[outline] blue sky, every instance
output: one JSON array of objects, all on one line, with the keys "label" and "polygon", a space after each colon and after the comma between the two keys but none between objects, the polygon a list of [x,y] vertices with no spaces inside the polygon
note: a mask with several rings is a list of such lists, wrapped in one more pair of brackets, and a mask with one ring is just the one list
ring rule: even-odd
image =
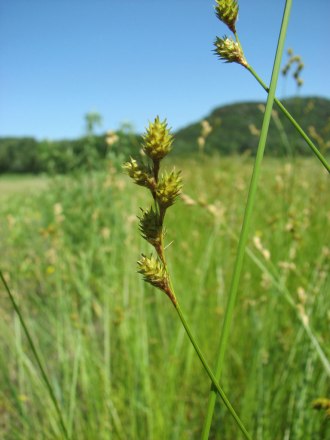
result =
[{"label": "blue sky", "polygon": [[[33,136],[39,139],[76,138],[84,133],[84,115],[91,111],[98,111],[103,117],[101,132],[118,128],[122,122],[131,122],[137,131],[141,131],[157,114],[166,119],[174,130],[205,116],[214,108],[227,103],[250,100],[265,100],[265,94],[249,73],[239,66],[221,63],[212,53],[214,38],[230,32],[215,17],[212,0],[0,0],[0,136]],[[295,0],[293,5],[286,45],[303,58],[305,66],[302,76],[305,83],[300,93],[304,96],[330,96],[329,70],[330,16],[330,2],[326,0]],[[238,31],[248,61],[265,81],[269,81],[285,1],[241,0]],[[296,88],[293,79],[280,79],[277,96],[281,97],[296,94]]]}]

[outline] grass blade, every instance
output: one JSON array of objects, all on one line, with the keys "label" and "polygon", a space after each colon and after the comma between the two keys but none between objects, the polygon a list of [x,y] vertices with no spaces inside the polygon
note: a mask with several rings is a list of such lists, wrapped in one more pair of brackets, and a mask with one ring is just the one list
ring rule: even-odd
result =
[{"label": "grass blade", "polygon": [[[292,4],[292,0],[287,0],[285,6],[279,38],[275,57],[269,92],[260,136],[258,148],[251,180],[244,216],[233,274],[229,293],[229,297],[226,308],[225,315],[220,341],[215,378],[219,381],[223,367],[225,353],[228,341],[229,335],[238,289],[248,235],[252,214],[259,178],[267,137],[275,95],[276,87],[279,74],[285,39]],[[203,440],[208,439],[213,416],[216,394],[211,387],[206,417],[202,437]]]}]

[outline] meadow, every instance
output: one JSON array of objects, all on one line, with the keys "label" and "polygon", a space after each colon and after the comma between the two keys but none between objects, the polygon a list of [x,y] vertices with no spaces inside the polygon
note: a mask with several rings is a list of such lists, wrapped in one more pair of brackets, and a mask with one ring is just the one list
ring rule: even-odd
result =
[{"label": "meadow", "polygon": [[[179,321],[171,303],[163,293],[145,284],[137,273],[136,262],[142,252],[149,253],[150,249],[138,234],[138,207],[148,204],[147,194],[109,163],[107,170],[46,179],[37,177],[26,180],[2,177],[0,181],[0,266],[24,316],[63,412],[70,436],[76,440],[111,439],[185,440],[200,438],[207,405],[210,383]],[[258,191],[221,384],[255,440],[326,439],[330,434],[330,427],[325,412],[313,408],[314,400],[329,397],[329,327],[330,207],[328,175],[314,158],[267,158],[264,162]],[[199,157],[166,159],[167,166],[181,169],[184,183],[183,195],[166,217],[166,238],[168,260],[178,298],[192,329],[210,365],[214,365],[253,162],[248,155],[233,157]],[[0,438],[6,440],[42,440],[63,438],[59,422],[20,324],[2,284],[0,290]],[[242,436],[222,403],[218,399],[210,439],[238,440]]]}]

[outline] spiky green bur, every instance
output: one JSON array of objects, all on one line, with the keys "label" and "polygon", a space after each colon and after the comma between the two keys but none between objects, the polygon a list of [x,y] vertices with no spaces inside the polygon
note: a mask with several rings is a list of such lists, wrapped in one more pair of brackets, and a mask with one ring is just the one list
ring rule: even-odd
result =
[{"label": "spiky green bur", "polygon": [[157,248],[161,243],[162,236],[163,234],[161,220],[159,214],[151,208],[146,211],[141,208],[142,216],[138,218],[140,219],[139,226],[140,232],[142,237],[152,245]]},{"label": "spiky green bur", "polygon": [[153,123],[149,123],[146,133],[143,137],[143,150],[148,157],[154,161],[158,161],[164,158],[171,150],[173,141],[173,137],[170,133],[170,130],[167,126],[166,120],[162,121],[162,123],[157,115]]},{"label": "spiky green bur", "polygon": [[165,174],[161,176],[161,178],[157,184],[156,191],[156,195],[159,205],[162,209],[166,209],[170,206],[173,205],[176,199],[180,193],[182,188],[182,180],[179,172],[172,171],[170,174]]},{"label": "spiky green bur", "polygon": [[159,289],[165,293],[171,300],[175,305],[176,299],[172,292],[169,284],[168,277],[166,270],[164,266],[160,261],[155,259],[152,255],[148,257],[143,254],[142,253],[141,258],[137,263],[138,265],[138,271],[143,277],[144,281]]},{"label": "spiky green bur", "polygon": [[245,58],[242,50],[238,43],[231,38],[226,36],[222,38],[217,37],[214,43],[215,49],[214,51],[219,58],[223,61],[227,63],[237,63],[243,65],[244,67],[248,67],[248,64]]},{"label": "spiky green bur", "polygon": [[220,21],[226,24],[230,30],[234,33],[236,33],[236,23],[238,15],[239,7],[236,0],[216,0],[215,12]]},{"label": "spiky green bur", "polygon": [[154,190],[156,186],[156,183],[150,167],[131,158],[130,161],[126,162],[123,166],[123,168],[132,179],[133,179],[136,184],[149,188],[150,190]]}]

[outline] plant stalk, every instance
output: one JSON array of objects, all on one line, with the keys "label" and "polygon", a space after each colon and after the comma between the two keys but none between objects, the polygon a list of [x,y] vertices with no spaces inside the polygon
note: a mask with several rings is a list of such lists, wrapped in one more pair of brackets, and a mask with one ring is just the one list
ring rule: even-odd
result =
[{"label": "plant stalk", "polygon": [[[291,123],[301,136],[305,140],[307,144],[322,164],[326,170],[330,173],[330,166],[325,158],[302,128],[281,102],[275,96],[274,100],[277,105],[281,111],[285,116]],[[269,94],[269,89],[263,81],[258,75],[252,67],[249,64],[246,68],[255,78],[264,89]]]},{"label": "plant stalk", "polygon": [[252,439],[239,417],[234,409],[220,385],[219,385],[217,380],[209,366],[196,341],[192,334],[189,326],[186,320],[178,303],[176,302],[175,304],[173,303],[176,310],[182,323],[189,338],[198,356],[206,372],[211,380],[213,386],[216,391],[220,396],[230,413],[235,420],[241,431],[246,439],[250,440]]},{"label": "plant stalk", "polygon": [[43,366],[35,345],[33,341],[24,319],[19,307],[14,298],[1,270],[0,271],[0,277],[14,309],[19,319],[27,339],[36,362],[39,368],[44,382],[47,390],[52,401],[58,417],[62,431],[66,440],[70,439],[67,429],[65,425],[61,410],[52,387],[48,378],[45,370]]},{"label": "plant stalk", "polygon": [[[220,379],[224,363],[224,359],[231,325],[233,319],[233,315],[243,263],[245,251],[251,220],[258,184],[267,137],[275,95],[276,87],[279,74],[285,39],[292,4],[292,0],[286,0],[274,63],[269,91],[266,106],[254,167],[251,179],[247,201],[240,236],[235,264],[231,282],[228,301],[227,303],[218,352],[215,377],[218,383]],[[202,440],[208,440],[211,426],[216,398],[216,393],[212,385],[211,387],[206,416],[203,429]]]},{"label": "plant stalk", "polygon": [[180,307],[174,290],[172,281],[170,276],[166,259],[163,250],[163,234],[162,237],[162,242],[160,247],[161,251],[161,255],[159,255],[164,265],[167,275],[169,286],[170,293],[169,297],[177,312],[183,326],[203,366],[211,381],[216,393],[218,393],[243,434],[247,440],[252,440],[250,436],[243,423],[234,409],[229,400],[216,379],[203,354],[196,341],[184,316]]}]

